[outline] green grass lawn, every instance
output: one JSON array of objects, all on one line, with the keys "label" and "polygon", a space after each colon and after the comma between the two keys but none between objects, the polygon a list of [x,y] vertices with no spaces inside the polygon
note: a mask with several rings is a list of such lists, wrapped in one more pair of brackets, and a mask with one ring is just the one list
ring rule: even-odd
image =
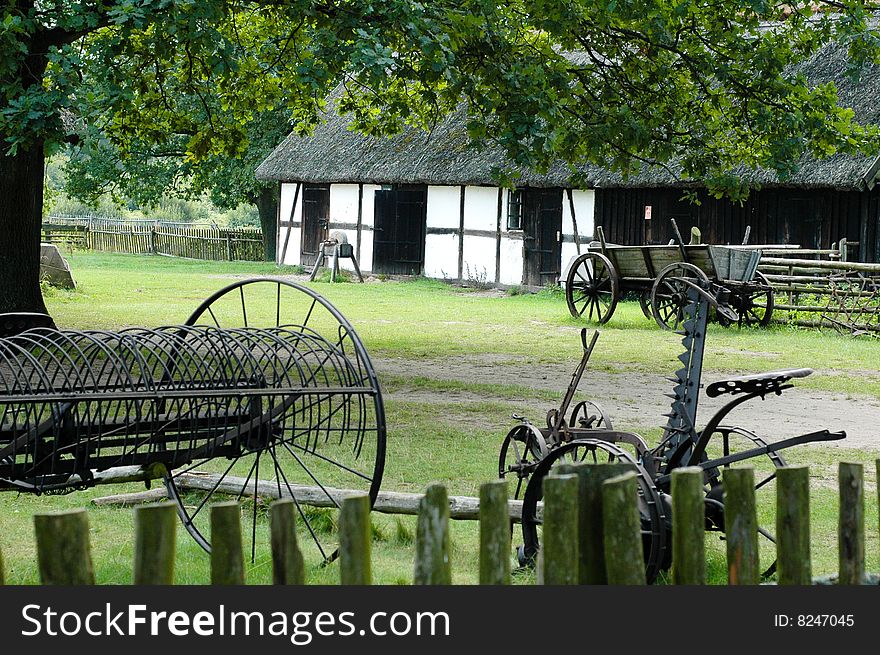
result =
[{"label": "green grass lawn", "polygon": [[[407,282],[389,281],[362,285],[318,283],[310,285],[335,304],[356,328],[371,355],[414,361],[495,355],[516,357],[539,373],[542,365],[558,362],[573,364],[580,357],[578,331],[584,325],[569,316],[563,296],[556,291],[511,296],[458,289],[436,281],[421,279]],[[496,476],[498,449],[515,410],[537,417],[556,403],[568,379],[559,380],[558,392],[544,392],[522,386],[436,380],[400,373],[382,379],[388,420],[388,453],[382,489],[419,492],[432,482],[443,482],[453,494],[476,495],[480,484]],[[156,257],[71,253],[68,258],[80,288],[74,292],[47,290],[47,304],[60,327],[116,329],[136,325],[153,326],[183,322],[205,297],[238,278],[290,272],[270,264],[207,262]],[[713,324],[707,344],[706,367],[716,371],[745,372],[807,365],[827,374],[806,379],[803,386],[880,398],[880,344],[870,340],[778,326],[764,330],[725,329]],[[32,530],[33,513],[89,506],[97,577],[102,583],[130,583],[132,554],[132,511],[89,505],[89,498],[139,489],[133,484],[114,488],[105,487],[58,497],[3,494],[0,498],[0,543],[9,582],[37,583]],[[790,463],[811,464],[814,574],[828,573],[836,569],[836,465],[842,459],[864,463],[869,499],[866,510],[869,569],[879,570],[875,463],[880,451],[814,447],[785,451]],[[608,371],[668,372],[681,349],[677,338],[644,319],[636,302],[623,302],[605,327],[590,367]],[[413,517],[374,516],[374,578],[385,584],[408,583],[412,577]],[[474,522],[452,522],[454,581],[473,584],[477,578],[477,530]],[[179,529],[177,578],[179,583],[205,583],[209,578],[207,556]],[[265,511],[258,512],[258,552],[248,570],[249,583],[269,583],[271,576]],[[724,581],[723,543],[710,536],[710,578],[716,582]],[[420,389],[440,393],[468,392],[467,398],[440,402],[423,402],[407,395]],[[323,567],[314,556],[309,561],[311,582],[334,582],[339,573],[335,566]],[[772,523],[772,510],[763,508],[762,524]],[[244,528],[250,532],[250,511],[242,513]],[[656,438],[658,430],[645,427],[645,437]]]}]

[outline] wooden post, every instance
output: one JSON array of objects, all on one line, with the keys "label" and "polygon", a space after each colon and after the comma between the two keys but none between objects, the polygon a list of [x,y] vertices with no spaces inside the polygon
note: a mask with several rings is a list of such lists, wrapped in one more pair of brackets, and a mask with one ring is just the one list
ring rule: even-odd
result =
[{"label": "wooden post", "polygon": [[58,513],[34,515],[34,521],[39,571],[42,585],[93,585],[95,581],[90,549],[88,516],[86,510],[72,510]]},{"label": "wooden post", "polygon": [[578,477],[570,474],[566,475],[551,474],[546,476],[542,482],[544,501],[543,532],[543,541],[539,574],[539,583],[549,585],[573,585],[578,583],[578,485]]},{"label": "wooden post", "polygon": [[2,550],[0,550],[0,586],[6,585],[5,584],[4,569],[2,553]]},{"label": "wooden post", "polygon": [[501,585],[510,583],[510,553],[511,533],[508,509],[508,488],[506,480],[497,480],[480,485],[480,515],[479,519],[480,535],[479,582],[482,585]]},{"label": "wooden post", "polygon": [[839,462],[839,495],[840,499],[839,520],[839,585],[857,585],[863,583],[865,570],[864,490],[863,485],[863,465],[857,463]]},{"label": "wooden post", "polygon": [[305,569],[303,556],[298,546],[296,531],[295,504],[292,499],[283,499],[275,502],[270,506],[270,521],[271,545],[273,568],[273,584],[280,585],[300,585],[305,584]]},{"label": "wooden post", "polygon": [[243,585],[245,581],[242,542],[240,520],[240,505],[236,502],[232,501],[212,505],[210,518],[211,528],[211,584],[216,585]]},{"label": "wooden post", "polygon": [[701,230],[696,226],[691,227],[690,241],[690,245],[697,245],[701,244]]},{"label": "wooden post", "polygon": [[705,585],[705,519],[703,479],[703,471],[697,467],[685,467],[673,471],[671,481],[672,503],[672,575],[673,585]]},{"label": "wooden post", "polygon": [[777,469],[777,491],[776,536],[778,581],[780,585],[808,585],[812,583],[810,541],[809,484],[809,466],[791,466]]},{"label": "wooden post", "polygon": [[232,239],[231,235],[228,230],[225,234],[227,261],[233,261],[233,256]]},{"label": "wooden post", "polygon": [[729,585],[758,585],[760,580],[757,524],[753,467],[732,467],[725,470],[723,474],[725,530],[726,538],[728,570]]},{"label": "wooden post", "polygon": [[170,585],[174,583],[174,568],[177,519],[176,505],[170,503],[159,503],[136,508],[134,513],[135,533],[134,565],[133,584],[138,585]]},{"label": "wooden post", "polygon": [[449,509],[447,493],[443,485],[430,485],[420,502],[417,522],[414,576],[414,584],[423,585],[451,585],[451,575],[449,533]]},{"label": "wooden post", "polygon": [[368,494],[360,494],[343,499],[340,509],[339,524],[339,544],[340,580],[342,585],[368,585],[372,584],[371,569],[371,541],[370,500]]},{"label": "wooden post", "polygon": [[645,567],[638,502],[638,492],[637,473],[630,471],[607,480],[603,484],[603,527],[606,558],[606,571],[608,584],[617,585],[646,585]]},{"label": "wooden post", "polygon": [[608,463],[602,464],[581,463],[577,464],[563,464],[556,467],[560,474],[574,474],[578,476],[579,485],[578,494],[578,539],[579,545],[578,584],[607,584],[603,530],[603,514],[602,485],[605,480],[621,475],[631,469],[630,465],[622,463]]}]

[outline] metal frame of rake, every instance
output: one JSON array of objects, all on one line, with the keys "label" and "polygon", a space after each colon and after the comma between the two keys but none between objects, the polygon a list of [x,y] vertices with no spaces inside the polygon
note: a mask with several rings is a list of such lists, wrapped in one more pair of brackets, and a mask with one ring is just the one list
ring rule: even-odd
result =
[{"label": "metal frame of rake", "polygon": [[[131,479],[162,479],[188,532],[201,547],[210,550],[208,505],[234,481],[240,499],[250,500],[252,559],[255,551],[257,518],[263,507],[257,488],[268,480],[282,497],[297,498],[293,490],[309,484],[338,508],[332,487],[364,491],[375,503],[384,470],[386,428],[383,401],[377,377],[362,341],[345,317],[327,300],[309,288],[281,279],[258,278],[232,283],[205,300],[183,325],[106,331],[77,331],[36,328],[0,340],[0,489],[41,494],[64,493],[119,479],[106,472],[131,471]],[[323,558],[332,560],[337,552],[322,524],[326,518],[297,502],[298,515]],[[211,472],[212,486],[200,491],[179,489],[178,476]]]}]

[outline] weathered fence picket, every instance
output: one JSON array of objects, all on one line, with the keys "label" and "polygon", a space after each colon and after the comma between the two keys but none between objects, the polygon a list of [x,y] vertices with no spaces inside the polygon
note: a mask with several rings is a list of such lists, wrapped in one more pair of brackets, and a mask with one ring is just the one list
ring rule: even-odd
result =
[{"label": "weathered fence picket", "polygon": [[646,585],[645,566],[638,506],[638,491],[637,476],[635,472],[630,471],[621,475],[609,479],[603,482],[603,526],[606,569],[608,584],[617,585]]},{"label": "weathered fence picket", "polygon": [[573,585],[578,583],[578,534],[578,478],[574,475],[560,475],[552,474],[546,476],[542,483],[544,502],[543,527],[543,542],[540,553],[538,579],[540,584],[553,585]]},{"label": "weathered fence picket", "polygon": [[776,540],[778,581],[780,585],[799,585],[810,584],[812,580],[811,567],[809,516],[809,470],[807,466],[792,466],[780,468],[777,472]]},{"label": "weathered fence picket", "polygon": [[724,508],[726,543],[728,570],[728,584],[733,585],[756,585],[760,583],[760,577],[754,472],[751,467],[732,468],[724,469],[722,480],[724,491]]},{"label": "weathered fence picket", "polygon": [[[576,584],[585,580],[579,567],[586,560],[583,551],[592,542],[591,559],[596,557],[595,533],[586,540],[582,522],[584,516],[601,536],[605,574],[601,581],[613,584],[645,584],[645,570],[637,477],[626,465],[579,464],[559,467],[543,481],[544,508],[538,580],[545,584]],[[80,510],[34,515],[39,574],[43,584],[64,585],[94,584],[87,512]],[[810,584],[809,471],[807,466],[792,466],[777,470],[776,522],[778,584]],[[672,584],[705,584],[703,473],[697,468],[679,469],[672,474]],[[761,581],[753,469],[736,467],[725,470],[723,476],[729,584],[757,584]],[[174,575],[175,535],[174,504],[164,503],[136,507],[133,573],[134,584],[173,584]],[[451,584],[449,497],[443,485],[432,485],[421,499],[416,534],[414,584]],[[862,584],[865,580],[864,474],[862,464],[839,464],[839,584]],[[508,584],[511,576],[510,519],[506,481],[493,481],[480,487],[480,584]],[[343,584],[371,584],[371,510],[367,495],[345,496],[339,512],[340,579]],[[211,584],[245,584],[241,528],[241,507],[236,501],[211,505]],[[303,556],[297,544],[295,502],[285,498],[270,505],[270,522],[273,580],[277,584],[302,584],[306,582]],[[0,585],[4,582],[3,560],[0,554]],[[599,579],[593,570],[587,579],[592,583]]]},{"label": "weathered fence picket", "polygon": [[420,507],[417,522],[415,549],[414,584],[423,585],[451,585],[451,572],[449,530],[449,509],[447,491],[443,485],[430,485],[420,503]]},{"label": "weathered fence picket", "polygon": [[88,516],[86,510],[74,510],[48,514],[36,514],[34,520],[38,564],[41,582],[45,585],[90,585],[95,583],[95,579],[90,546]]},{"label": "weathered fence picket", "polygon": [[479,583],[483,585],[499,585],[510,584],[510,560],[511,526],[508,511],[508,489],[506,480],[496,480],[481,485],[479,493],[480,503],[480,514],[479,518],[480,536]]},{"label": "weathered fence picket", "polygon": [[305,569],[303,556],[297,541],[296,526],[295,503],[291,498],[275,501],[270,507],[270,526],[273,569],[273,584],[280,585],[305,585]]},{"label": "weathered fence picket", "polygon": [[176,507],[172,502],[139,506],[135,511],[134,519],[135,529],[134,565],[133,584],[138,585],[173,585],[176,541],[176,532],[178,519]]},{"label": "weathered fence picket", "polygon": [[603,530],[603,516],[602,485],[605,480],[621,475],[629,469],[629,465],[622,463],[597,464],[593,463],[562,464],[558,467],[559,473],[572,473],[578,476],[578,541],[580,545],[578,564],[578,584],[607,584]]},{"label": "weathered fence picket", "polygon": [[839,496],[840,500],[839,515],[839,584],[861,584],[864,578],[865,568],[864,500],[863,468],[862,464],[842,462],[839,465]]},{"label": "weathered fence picket", "polygon": [[211,506],[210,524],[211,528],[211,583],[215,585],[241,585],[245,583],[243,550],[242,545],[240,513],[240,506],[238,502],[217,503]]},{"label": "weathered fence picket", "polygon": [[339,517],[339,544],[340,582],[344,585],[372,585],[371,562],[371,545],[372,531],[370,519],[370,500],[368,494],[361,494],[343,499]]},{"label": "weathered fence picket", "polygon": [[672,584],[683,585],[705,585],[705,536],[703,471],[697,467],[685,467],[673,471],[671,481],[672,503]]}]

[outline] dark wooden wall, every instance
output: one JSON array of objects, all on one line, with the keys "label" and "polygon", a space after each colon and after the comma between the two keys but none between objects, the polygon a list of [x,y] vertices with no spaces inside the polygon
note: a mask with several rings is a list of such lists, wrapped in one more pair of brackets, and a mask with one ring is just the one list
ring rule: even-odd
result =
[{"label": "dark wooden wall", "polygon": [[[850,258],[865,261],[880,261],[880,188],[869,192],[854,191],[790,189],[770,189],[752,192],[748,200],[741,204],[711,197],[703,191],[698,193],[699,205],[683,199],[683,190],[664,188],[596,189],[595,224],[603,227],[608,242],[630,245],[649,243],[666,243],[673,237],[669,218],[675,218],[686,240],[692,226],[700,227],[703,242],[715,244],[741,244],[747,224],[751,226],[749,244],[797,244],[807,248],[832,248],[843,238],[859,244],[858,249],[850,249]],[[651,206],[650,239],[646,231],[645,206]]]}]

